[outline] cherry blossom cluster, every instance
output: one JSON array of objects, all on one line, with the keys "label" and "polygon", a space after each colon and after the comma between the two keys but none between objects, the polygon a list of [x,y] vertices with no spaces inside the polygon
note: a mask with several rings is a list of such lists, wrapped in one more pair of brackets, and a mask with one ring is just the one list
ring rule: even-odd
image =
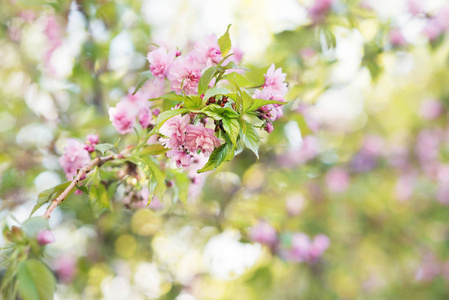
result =
[{"label": "cherry blossom cluster", "polygon": [[284,233],[279,236],[276,230],[272,225],[265,221],[261,220],[255,226],[250,229],[249,235],[252,240],[261,244],[267,245],[273,252],[278,254],[282,258],[288,261],[295,262],[299,262],[316,263],[321,257],[330,244],[329,238],[323,234],[319,234],[312,239],[307,235],[303,233],[296,233],[292,234]]},{"label": "cherry blossom cluster", "polygon": [[[272,100],[284,102],[285,101],[284,97],[287,92],[287,85],[285,82],[286,78],[286,74],[282,72],[282,68],[276,69],[273,63],[265,74],[265,82],[262,90],[256,90],[254,97],[257,98],[267,100]],[[259,110],[259,118],[265,121],[264,128],[269,134],[274,130],[272,122],[282,117],[283,115],[283,107],[278,104],[267,104],[269,105],[262,106]]]}]

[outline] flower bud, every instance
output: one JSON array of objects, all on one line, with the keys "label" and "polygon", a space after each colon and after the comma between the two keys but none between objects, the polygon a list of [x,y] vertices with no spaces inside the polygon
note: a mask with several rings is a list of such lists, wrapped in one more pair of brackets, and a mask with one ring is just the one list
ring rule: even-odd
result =
[{"label": "flower bud", "polygon": [[269,133],[271,133],[272,132],[274,128],[272,123],[271,122],[267,122],[266,127],[265,125],[264,130],[268,132]]},{"label": "flower bud", "polygon": [[55,240],[54,236],[52,232],[48,230],[44,230],[37,233],[36,239],[39,244],[39,245],[43,246],[54,242]]}]

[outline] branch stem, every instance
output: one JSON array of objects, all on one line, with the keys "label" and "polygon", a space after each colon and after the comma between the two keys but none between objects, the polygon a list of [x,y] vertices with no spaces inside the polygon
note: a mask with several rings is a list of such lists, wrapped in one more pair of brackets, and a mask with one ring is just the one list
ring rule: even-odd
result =
[{"label": "branch stem", "polygon": [[102,157],[98,157],[94,158],[91,162],[84,167],[78,170],[76,176],[65,190],[56,198],[55,198],[47,209],[43,216],[48,219],[49,219],[52,212],[60,203],[64,201],[71,191],[82,179],[84,175],[90,172],[93,168],[98,167],[109,161],[122,158],[132,150],[133,146],[131,145],[126,148],[120,153],[116,155],[110,155]]}]

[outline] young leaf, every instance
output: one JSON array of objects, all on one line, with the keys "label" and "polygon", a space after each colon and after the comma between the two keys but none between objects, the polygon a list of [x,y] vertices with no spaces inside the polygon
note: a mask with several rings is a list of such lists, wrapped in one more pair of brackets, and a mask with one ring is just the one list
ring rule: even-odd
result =
[{"label": "young leaf", "polygon": [[34,259],[28,259],[30,260],[25,260],[19,263],[17,271],[18,287],[20,297],[24,300],[52,300],[54,293],[56,281],[53,274],[46,265],[39,261]]},{"label": "young leaf", "polygon": [[231,42],[229,32],[231,25],[228,25],[227,29],[224,35],[220,37],[218,42],[222,56],[226,56],[230,50],[231,48]]},{"label": "young leaf", "polygon": [[201,97],[197,96],[188,96],[184,98],[184,104],[186,108],[191,109],[200,109],[202,106],[202,101]]},{"label": "young leaf", "polygon": [[153,77],[151,71],[145,71],[141,73],[140,74],[138,80],[137,86],[136,87],[132,95],[135,95],[137,91],[141,88],[142,88],[146,81]]},{"label": "young leaf", "polygon": [[207,90],[204,95],[203,101],[206,101],[211,97],[218,95],[226,95],[230,93],[230,92],[228,89],[224,88],[218,88],[214,87]]},{"label": "young leaf", "polygon": [[142,150],[140,153],[140,155],[157,155],[166,153],[169,149],[168,149],[161,145],[157,144],[152,144],[154,145],[150,145],[142,149]]},{"label": "young leaf", "polygon": [[39,194],[37,202],[33,208],[31,212],[30,216],[38,209],[43,205],[53,199],[60,195],[70,184],[70,182],[65,182],[52,188],[51,188],[44,191]]},{"label": "young leaf", "polygon": [[261,107],[262,106],[270,104],[275,104],[284,105],[288,103],[288,102],[277,101],[271,100],[257,99],[257,98],[253,100],[253,102],[248,110],[248,111],[252,111],[257,109]]},{"label": "young leaf", "polygon": [[240,130],[240,125],[238,119],[224,118],[222,120],[224,130],[226,131],[233,145],[235,145],[237,141],[237,138],[239,134]]},{"label": "young leaf", "polygon": [[90,189],[89,198],[90,203],[94,217],[97,218],[104,212],[108,210],[110,206],[108,195],[108,194],[105,187],[102,183],[97,183],[99,184],[93,184]]},{"label": "young leaf", "polygon": [[215,149],[211,154],[208,161],[203,168],[197,171],[197,173],[201,173],[215,170],[220,164],[226,160],[229,154],[233,149],[232,145],[225,143]]},{"label": "young leaf", "polygon": [[201,77],[199,81],[198,90],[198,95],[204,94],[208,88],[208,86],[210,82],[214,76],[216,72],[216,68],[215,66],[211,66],[213,67],[208,68]]},{"label": "young leaf", "polygon": [[95,146],[95,150],[100,151],[102,155],[104,155],[106,151],[111,149],[115,147],[114,145],[106,143],[102,143],[104,144],[98,144]]},{"label": "young leaf", "polygon": [[258,134],[252,125],[247,122],[243,120],[241,120],[241,130],[242,128],[241,136],[246,147],[253,151],[257,158],[259,158],[258,151],[260,144],[260,138]]},{"label": "young leaf", "polygon": [[189,110],[185,108],[179,108],[181,109],[169,110],[165,111],[159,114],[156,121],[156,128],[158,129],[169,119],[179,114],[181,114],[189,112]]}]

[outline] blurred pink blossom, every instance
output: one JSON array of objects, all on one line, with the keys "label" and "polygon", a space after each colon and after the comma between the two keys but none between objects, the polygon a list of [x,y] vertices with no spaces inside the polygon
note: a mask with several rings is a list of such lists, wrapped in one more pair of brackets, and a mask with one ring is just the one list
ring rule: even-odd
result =
[{"label": "blurred pink blossom", "polygon": [[349,186],[350,182],[350,178],[349,174],[344,168],[338,167],[334,167],[327,172],[326,177],[326,183],[330,191],[338,193],[345,191]]},{"label": "blurred pink blossom", "polygon": [[57,275],[59,280],[65,283],[70,283],[74,278],[77,271],[77,265],[76,267],[77,262],[75,256],[65,254],[55,259],[54,264],[54,270]]},{"label": "blurred pink blossom", "polygon": [[251,240],[268,246],[273,247],[277,241],[277,233],[275,228],[267,222],[263,220],[260,220],[255,226],[251,228],[249,233]]},{"label": "blurred pink blossom", "polygon": [[400,29],[394,28],[396,29],[392,29],[389,34],[389,40],[391,44],[395,47],[403,47],[407,45],[407,42]]},{"label": "blurred pink blossom", "polygon": [[422,118],[429,120],[435,119],[441,115],[442,113],[444,108],[441,102],[435,99],[427,99],[422,102],[420,108],[420,114]]},{"label": "blurred pink blossom", "polygon": [[37,233],[36,239],[39,244],[39,245],[43,246],[54,242],[55,240],[53,233],[49,230],[44,230]]},{"label": "blurred pink blossom", "polygon": [[187,168],[190,166],[191,160],[191,155],[184,150],[182,149],[175,148],[170,150],[166,153],[167,157],[171,158],[172,161],[175,162],[178,168],[180,167]]},{"label": "blurred pink blossom", "polygon": [[63,148],[65,152],[64,155],[59,158],[59,162],[64,171],[66,175],[67,180],[72,180],[73,176],[75,176],[78,169],[82,168],[90,162],[90,156],[88,151],[84,149],[84,145],[75,139],[69,138],[71,139],[67,139],[67,146]]},{"label": "blurred pink blossom", "polygon": [[335,0],[315,0],[314,4],[309,8],[308,13],[311,19],[314,24],[322,23],[323,22],[326,15],[330,10],[334,1]]}]

